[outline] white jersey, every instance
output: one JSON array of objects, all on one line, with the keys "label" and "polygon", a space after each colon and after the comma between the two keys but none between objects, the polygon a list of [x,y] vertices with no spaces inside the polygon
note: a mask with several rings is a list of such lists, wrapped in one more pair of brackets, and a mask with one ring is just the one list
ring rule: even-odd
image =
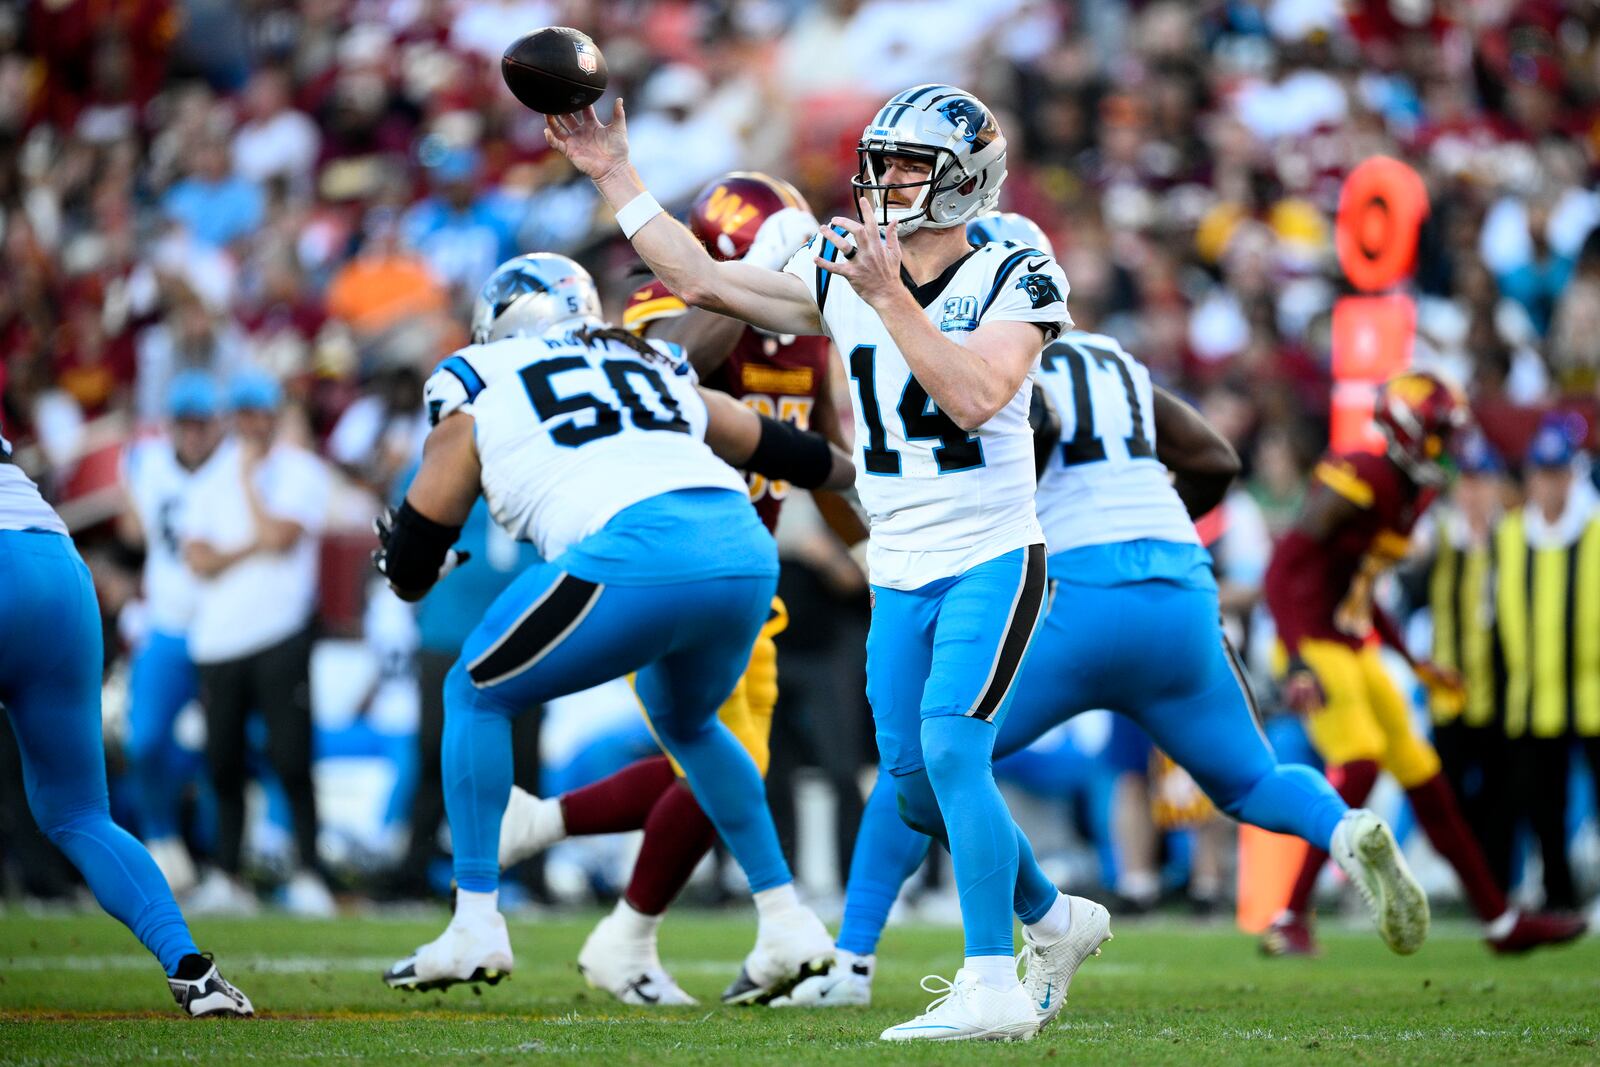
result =
[{"label": "white jersey", "polygon": [[13,463],[11,445],[0,435],[0,530],[46,530],[66,535],[68,530],[56,512],[46,504],[36,486],[19,467]]},{"label": "white jersey", "polygon": [[[953,576],[1006,552],[1044,541],[1034,506],[1035,475],[1032,433],[1028,420],[1032,370],[1008,404],[975,432],[962,431],[929,397],[875,311],[846,282],[815,266],[813,256],[833,259],[838,251],[819,236],[795,255],[785,269],[804,280],[818,305],[825,332],[836,344],[854,384],[856,485],[872,529],[867,560],[873,584],[911,590],[938,579]],[[983,323],[1009,320],[1039,323],[1048,341],[1072,324],[1065,303],[1068,282],[1053,258],[1012,243],[991,243],[973,250],[935,279],[911,290],[932,323],[959,344]]]},{"label": "white jersey", "polygon": [[556,559],[568,548],[601,529],[616,513],[647,498],[682,489],[711,487],[746,493],[745,480],[713,453],[704,441],[708,417],[693,371],[677,346],[653,342],[651,356],[614,340],[586,342],[568,334],[543,337],[513,337],[462,349],[439,366],[463,388],[430,379],[429,404],[442,400],[439,417],[458,409],[473,416],[483,491],[494,519],[515,538],[533,543],[545,559]]},{"label": "white jersey", "polygon": [[1198,534],[1157,455],[1153,392],[1148,370],[1109,336],[1072,331],[1044,349],[1038,381],[1056,407],[1062,426],[1061,443],[1046,467],[1037,488],[1038,512],[1051,554],[1076,547],[1144,539],[1199,544]]},{"label": "white jersey", "polygon": [[123,455],[123,479],[146,539],[146,558],[143,577],[144,595],[152,627],[163,634],[184,635],[193,616],[198,579],[183,561],[178,523],[194,473],[182,467],[170,438],[162,437],[135,442]]}]

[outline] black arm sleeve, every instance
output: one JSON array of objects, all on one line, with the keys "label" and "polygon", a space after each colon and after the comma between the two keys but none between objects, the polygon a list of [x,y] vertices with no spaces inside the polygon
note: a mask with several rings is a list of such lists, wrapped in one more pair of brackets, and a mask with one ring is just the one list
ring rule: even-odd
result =
[{"label": "black arm sleeve", "polygon": [[1060,440],[1062,428],[1059,416],[1047,393],[1037,384],[1033,384],[1029,412],[1029,422],[1034,434],[1034,444],[1036,479],[1041,478]]},{"label": "black arm sleeve", "polygon": [[832,471],[833,459],[830,443],[820,434],[802,430],[791,423],[762,415],[760,436],[756,449],[742,466],[746,469],[770,478],[787,481],[800,488],[811,489],[825,485]]},{"label": "black arm sleeve", "polygon": [[462,527],[440,524],[424,516],[413,508],[408,501],[403,501],[395,515],[391,529],[384,545],[384,575],[399,589],[410,591],[426,591],[436,583],[447,553],[459,537]]}]

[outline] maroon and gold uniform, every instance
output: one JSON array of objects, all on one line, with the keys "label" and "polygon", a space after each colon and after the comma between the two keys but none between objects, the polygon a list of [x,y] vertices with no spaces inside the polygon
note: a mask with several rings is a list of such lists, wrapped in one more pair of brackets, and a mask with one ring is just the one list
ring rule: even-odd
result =
[{"label": "maroon and gold uniform", "polygon": [[[1428,373],[1409,372],[1388,381],[1380,392],[1373,417],[1386,441],[1386,454],[1330,454],[1316,467],[1305,512],[1275,548],[1263,587],[1291,668],[1314,674],[1322,699],[1305,709],[1307,732],[1326,764],[1329,781],[1352,808],[1364,804],[1381,768],[1397,778],[1432,845],[1453,867],[1473,908],[1488,927],[1488,943],[1495,952],[1512,953],[1572,939],[1584,931],[1582,920],[1508,911],[1504,888],[1497,884],[1444,776],[1436,750],[1413,728],[1407,704],[1379,658],[1377,638],[1405,653],[1395,626],[1372,602],[1376,579],[1404,555],[1415,524],[1431,504],[1445,478],[1443,464],[1453,435],[1466,421],[1466,403],[1456,390]],[[1269,954],[1305,954],[1315,950],[1309,918],[1311,895],[1328,853],[1312,848],[1301,865],[1284,910],[1262,938]],[[1430,664],[1412,661],[1418,675],[1434,689],[1460,689]]]},{"label": "maroon and gold uniform", "polygon": [[[797,424],[802,429],[809,428],[812,412],[822,391],[827,387],[830,353],[826,337],[791,337],[774,335],[747,327],[724,363],[702,381],[704,385],[739,399],[760,414]],[[625,328],[641,334],[648,324],[687,313],[687,306],[657,280],[633,292],[622,317]],[[769,530],[775,531],[782,503],[790,488],[787,482],[769,480],[753,473],[748,476],[752,502]]]},{"label": "maroon and gold uniform", "polygon": [[1366,642],[1372,631],[1371,594],[1377,577],[1404,556],[1415,524],[1436,497],[1436,489],[1417,485],[1384,456],[1360,452],[1324,456],[1312,474],[1313,482],[1355,504],[1361,511],[1325,542],[1318,544],[1301,532],[1291,528],[1277,547],[1265,578],[1265,598],[1278,626],[1279,637],[1292,651],[1305,636],[1335,641],[1356,649]]},{"label": "maroon and gold uniform", "polygon": [[1264,595],[1286,654],[1301,661],[1315,675],[1325,697],[1321,707],[1307,715],[1306,727],[1317,750],[1330,765],[1372,760],[1392,773],[1407,788],[1437,775],[1440,763],[1432,747],[1412,728],[1405,700],[1380,661],[1372,593],[1379,576],[1404,556],[1414,526],[1436,496],[1436,489],[1417,484],[1386,456],[1354,453],[1328,455],[1315,467],[1312,492],[1332,492],[1356,507],[1353,514],[1321,542],[1292,527],[1278,543],[1265,577]]}]

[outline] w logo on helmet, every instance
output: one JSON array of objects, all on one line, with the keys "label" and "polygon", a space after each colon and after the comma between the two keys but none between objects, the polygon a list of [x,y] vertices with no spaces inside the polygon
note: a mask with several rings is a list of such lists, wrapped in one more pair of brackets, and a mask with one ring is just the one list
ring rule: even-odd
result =
[{"label": "w logo on helmet", "polygon": [[1051,276],[1041,273],[1033,273],[1022,276],[1016,287],[1025,290],[1032,302],[1032,309],[1042,309],[1053,303],[1063,302],[1063,297],[1055,281]]},{"label": "w logo on helmet", "polygon": [[[992,125],[992,121],[982,106],[970,98],[958,96],[937,108],[938,112],[960,130],[964,139],[968,144],[977,145],[980,134]],[[990,137],[982,143],[987,143]]]}]

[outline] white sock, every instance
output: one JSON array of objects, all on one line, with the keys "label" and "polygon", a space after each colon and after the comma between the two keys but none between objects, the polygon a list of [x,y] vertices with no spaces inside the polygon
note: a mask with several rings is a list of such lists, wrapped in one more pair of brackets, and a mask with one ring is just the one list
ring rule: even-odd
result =
[{"label": "white sock", "polygon": [[754,893],[753,898],[758,914],[759,921],[763,924],[786,916],[801,909],[801,905],[793,881],[780,886]]},{"label": "white sock", "polygon": [[560,828],[560,836],[558,840],[564,840],[569,836],[565,822],[564,811],[560,797],[547,798],[537,801],[546,808],[545,814]]},{"label": "white sock", "polygon": [[1016,970],[1016,960],[1011,956],[994,956],[965,957],[962,968],[976,975],[982,984],[995,990],[1004,991],[1020,985]]},{"label": "white sock", "polygon": [[469,923],[481,923],[498,914],[498,889],[488,892],[475,892],[457,889],[454,918]]},{"label": "white sock", "polygon": [[1056,899],[1043,917],[1033,924],[1027,924],[1026,929],[1035,941],[1047,944],[1058,940],[1067,934],[1071,925],[1071,913],[1070,898],[1065,893],[1059,893]]},{"label": "white sock", "polygon": [[1514,928],[1519,916],[1515,909],[1508,909],[1499,916],[1485,925],[1485,936],[1491,940],[1497,940],[1508,936]]},{"label": "white sock", "polygon": [[661,915],[647,915],[633,908],[626,900],[622,899],[618,901],[611,917],[627,938],[637,941],[647,941],[653,944],[656,939],[656,933],[662,919]]}]

